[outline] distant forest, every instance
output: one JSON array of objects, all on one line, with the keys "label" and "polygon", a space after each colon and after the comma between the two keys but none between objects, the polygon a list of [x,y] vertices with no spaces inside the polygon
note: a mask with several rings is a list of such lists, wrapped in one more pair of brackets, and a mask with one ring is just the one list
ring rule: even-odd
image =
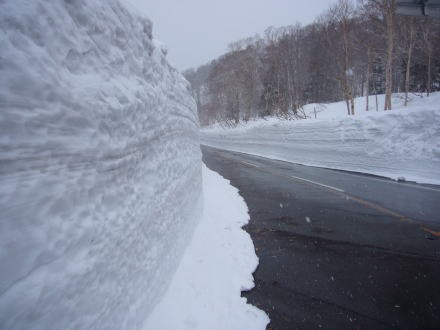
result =
[{"label": "distant forest", "polygon": [[[370,108],[368,95],[386,94],[384,110],[392,110],[391,94],[398,92],[404,93],[407,102],[409,92],[428,93],[440,90],[440,20],[429,17],[413,17],[396,15],[396,0],[340,0],[308,26],[295,25],[279,28],[267,28],[263,37],[257,36],[231,43],[228,52],[211,62],[196,69],[187,70],[184,75],[191,84],[198,108],[200,121],[203,126],[218,122],[232,126],[252,118],[274,115],[287,118],[303,118],[302,107],[308,103],[324,103],[345,100],[348,116]],[[363,107],[355,110],[354,97],[366,96]]]}]

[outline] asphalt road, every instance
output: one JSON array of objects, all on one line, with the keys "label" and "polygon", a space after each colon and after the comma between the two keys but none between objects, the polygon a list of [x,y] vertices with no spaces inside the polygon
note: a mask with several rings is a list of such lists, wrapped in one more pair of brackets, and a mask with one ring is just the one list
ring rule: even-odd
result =
[{"label": "asphalt road", "polygon": [[204,163],[231,181],[232,185],[238,188],[249,208],[250,222],[245,228],[252,237],[260,263],[254,275],[256,286],[252,291],[243,294],[249,302],[266,311],[271,319],[270,329],[440,329],[440,187],[397,182],[372,176],[300,165],[202,146]]}]

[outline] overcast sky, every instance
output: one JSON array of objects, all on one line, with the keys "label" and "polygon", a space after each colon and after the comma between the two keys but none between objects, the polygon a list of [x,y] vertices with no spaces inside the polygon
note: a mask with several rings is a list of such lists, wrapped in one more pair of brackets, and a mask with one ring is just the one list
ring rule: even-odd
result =
[{"label": "overcast sky", "polygon": [[258,34],[263,35],[264,30],[270,26],[278,27],[297,23],[306,24],[310,23],[336,0],[198,0],[123,0],[131,3],[153,21],[153,35],[168,46],[169,51],[168,58],[176,67],[182,70],[206,63],[224,53],[229,43],[240,39]]}]

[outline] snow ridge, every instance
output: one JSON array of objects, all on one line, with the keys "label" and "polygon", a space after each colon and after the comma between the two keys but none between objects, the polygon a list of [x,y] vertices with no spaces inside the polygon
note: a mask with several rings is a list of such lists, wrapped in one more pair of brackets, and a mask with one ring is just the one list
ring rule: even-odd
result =
[{"label": "snow ridge", "polygon": [[167,63],[164,50],[153,42],[151,21],[135,16],[116,0],[89,1],[85,0],[5,0],[0,2],[0,207],[0,329],[138,329],[169,284],[201,214],[201,165],[196,108],[186,80]]},{"label": "snow ridge", "polygon": [[[210,127],[202,130],[202,143],[211,146],[307,165],[368,173],[396,179],[403,177],[407,180],[423,183],[440,184],[440,93],[434,93],[429,97],[413,96],[408,107],[403,107],[403,95],[395,94],[393,102],[395,108],[391,111],[376,112],[370,105],[370,111],[365,111],[365,98],[359,98],[355,100],[358,111],[356,115],[347,117],[345,102],[340,102],[322,105],[313,104],[307,105],[304,109],[309,118],[305,120],[288,121],[277,118],[260,119],[235,128]],[[378,97],[379,108],[383,107],[384,95]],[[374,97],[370,97],[370,104],[374,102]],[[317,113],[315,118],[315,108]]]}]

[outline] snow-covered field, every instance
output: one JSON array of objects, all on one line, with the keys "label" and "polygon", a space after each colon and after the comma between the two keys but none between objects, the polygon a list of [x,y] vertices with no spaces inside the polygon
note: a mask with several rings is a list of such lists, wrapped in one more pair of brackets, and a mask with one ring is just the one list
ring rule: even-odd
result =
[{"label": "snow-covered field", "polygon": [[252,274],[258,264],[251,238],[241,227],[249,221],[248,208],[236,188],[232,187],[229,182],[216,173],[203,166],[204,211],[202,219],[195,232],[192,242],[187,249],[174,278],[164,298],[154,310],[145,325],[144,330],[162,330],[199,329],[220,330],[265,329],[269,320],[266,314],[251,305],[246,304],[246,299],[239,296],[241,291],[251,289],[254,285]]},{"label": "snow-covered field", "polygon": [[[210,146],[258,155],[308,165],[369,173],[397,179],[403,177],[408,180],[424,183],[440,184],[440,93],[434,93],[429,97],[412,95],[408,107],[403,107],[403,95],[393,95],[393,111],[382,112],[384,99],[383,95],[378,96],[379,112],[375,112],[375,96],[370,97],[370,111],[365,111],[365,98],[356,99],[357,112],[355,116],[347,116],[345,102],[327,104],[309,104],[304,109],[310,118],[305,120],[288,121],[277,118],[260,119],[234,128],[224,128],[218,125],[203,129],[201,137],[202,143]],[[314,108],[317,114],[315,119]]]},{"label": "snow-covered field", "polygon": [[196,107],[187,82],[176,70],[169,66],[162,50],[152,39],[152,23],[137,16],[116,0],[53,0],[0,0],[0,329],[134,329],[143,327],[145,319],[166,291],[202,213],[202,168]]}]

